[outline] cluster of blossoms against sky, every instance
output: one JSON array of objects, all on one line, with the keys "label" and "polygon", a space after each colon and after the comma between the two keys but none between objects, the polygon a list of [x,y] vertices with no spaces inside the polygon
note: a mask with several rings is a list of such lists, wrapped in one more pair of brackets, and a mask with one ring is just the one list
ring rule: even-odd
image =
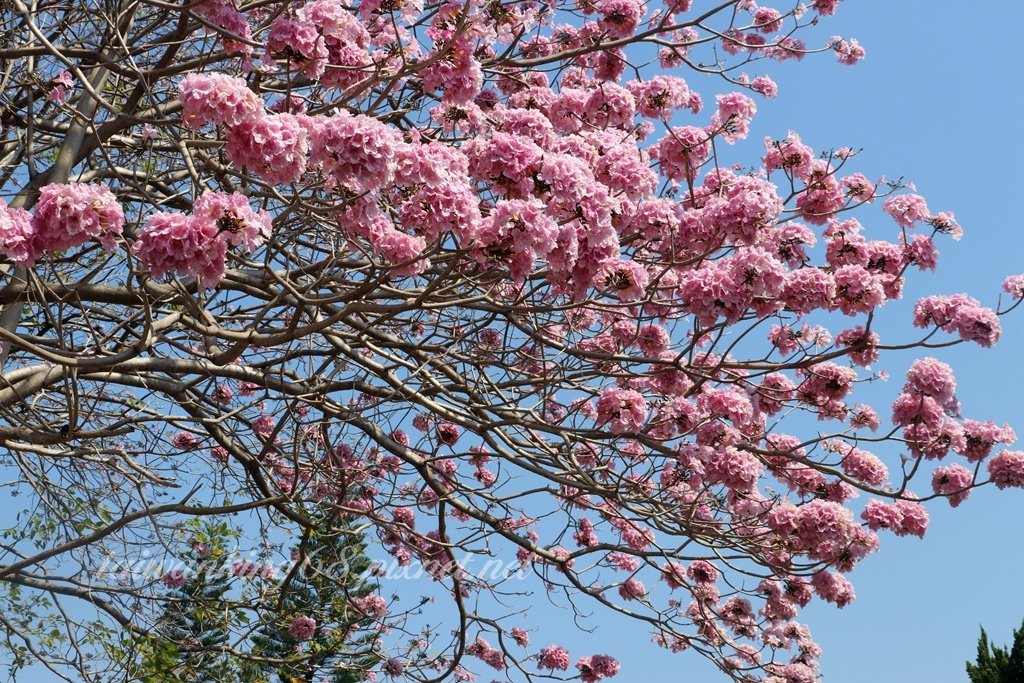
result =
[{"label": "cluster of blossoms against sky", "polygon": [[[724,652],[735,670],[761,665],[764,647],[794,650],[789,662],[765,664],[771,682],[809,683],[816,673],[817,646],[794,617],[815,596],[843,607],[855,596],[846,574],[879,544],[877,531],[924,537],[929,519],[922,503],[858,437],[875,433],[889,416],[908,459],[944,461],[932,470],[930,492],[958,506],[987,472],[997,487],[1024,487],[1024,452],[997,449],[1016,440],[1011,428],[961,416],[952,369],[935,357],[915,361],[889,415],[852,401],[854,389],[885,347],[868,316],[902,294],[907,273],[937,267],[936,240],[961,234],[952,214],[933,211],[920,195],[850,170],[855,154],[846,148],[822,156],[794,133],[758,144],[756,168],[717,166],[716,149],[746,140],[757,112],[756,97],[774,97],[778,89],[768,76],[737,76],[734,91],[705,98],[681,76],[689,46],[709,38],[692,26],[690,0],[657,12],[639,0],[580,0],[574,23],[560,23],[534,3],[503,6],[499,15],[474,2],[442,4],[417,36],[376,1],[361,2],[355,12],[332,0],[297,4],[268,22],[223,0],[203,0],[196,8],[233,60],[234,68],[188,74],[178,84],[182,137],[221,141],[226,164],[281,194],[314,188],[331,204],[330,219],[347,248],[385,266],[393,284],[430,278],[435,255],[459,252],[465,269],[493,278],[511,300],[533,286],[566,311],[535,343],[572,352],[608,371],[592,391],[545,407],[548,423],[586,425],[619,439],[616,456],[586,444],[572,452],[580,466],[613,472],[646,460],[660,447],[672,450],[615,501],[563,489],[558,504],[572,511],[572,538],[550,545],[530,517],[507,521],[503,532],[522,535],[518,558],[571,569],[574,553],[588,551],[621,576],[602,599],[650,606],[658,597],[692,627],[692,638]],[[197,192],[189,211],[152,210],[129,227],[113,193],[101,185],[70,182],[46,186],[32,212],[0,206],[0,254],[22,267],[92,242],[124,253],[129,268],[146,277],[196,277],[203,290],[216,290],[230,268],[274,242],[274,221],[287,202],[257,207],[246,192]],[[439,495],[430,488],[407,506],[380,507],[374,496],[402,467],[389,460],[370,463],[343,449],[336,452],[360,491],[347,505],[386,524],[382,543],[403,564],[418,558],[438,580],[453,573],[438,531],[417,532],[417,518],[437,510]],[[630,495],[668,503],[693,525],[729,529],[764,574],[746,594],[719,580],[728,567],[712,559],[650,564],[659,534],[621,509]],[[785,28],[802,17],[833,15],[839,0],[816,0],[796,13],[740,2],[741,19],[712,39],[725,55],[799,60],[808,49]],[[398,60],[413,58],[425,64],[414,76],[426,102],[417,126],[352,108],[316,106],[323,88],[358,104]],[[965,294],[925,297],[913,308],[913,326],[989,347],[1000,338],[998,313]],[[534,671],[576,671],[585,682],[616,676],[620,664],[606,654],[571,658],[565,647],[553,644],[531,653]],[[761,366],[700,349],[739,323],[748,325],[769,352]],[[794,409],[811,413],[838,434],[812,455],[801,440],[768,425]],[[628,39],[650,29],[670,43],[639,76],[627,63]],[[453,448],[462,436],[458,425],[422,416],[413,427],[439,448]],[[485,632],[467,645],[466,654],[497,670],[507,668],[506,650]],[[520,66],[495,72],[486,67],[525,27]],[[495,486],[498,476],[481,448],[469,463],[481,491]],[[849,210],[878,202],[889,227],[866,229]],[[834,38],[827,45],[845,65],[865,55],[857,42]],[[298,84],[284,95],[261,95],[253,83],[276,75]],[[318,629],[314,618],[299,615],[289,625],[293,637],[306,642]],[[432,463],[441,486],[459,479],[457,457]],[[657,643],[674,651],[689,648],[688,636],[659,633]],[[421,15],[417,0],[393,2],[409,22]],[[501,346],[504,336],[492,329],[480,332],[480,348]],[[1024,297],[1024,275],[1004,283],[1012,300]],[[527,633],[517,626],[503,639],[527,649]],[[399,677],[408,663],[391,657],[381,671]],[[523,352],[523,363],[542,375],[546,361]],[[855,512],[849,503],[859,490],[874,495]],[[532,70],[530,62],[559,64],[560,70]],[[695,352],[680,365],[679,348],[691,345]],[[389,437],[406,447],[410,437],[397,431]],[[281,490],[295,471],[282,465]],[[593,550],[604,542],[621,548],[613,553]],[[630,371],[616,371],[628,355]]]}]

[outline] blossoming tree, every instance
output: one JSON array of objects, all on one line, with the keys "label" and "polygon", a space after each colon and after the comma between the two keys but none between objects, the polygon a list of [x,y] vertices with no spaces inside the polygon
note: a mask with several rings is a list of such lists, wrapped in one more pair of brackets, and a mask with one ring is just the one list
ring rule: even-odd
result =
[{"label": "blossoming tree", "polygon": [[[999,317],[1024,297],[1024,276],[1009,277],[1001,310],[964,294],[921,298],[909,323],[916,341],[883,339],[874,316],[917,270],[936,268],[935,240],[956,239],[960,226],[905,187],[868,179],[846,147],[820,153],[793,134],[761,144],[746,143],[758,98],[776,96],[770,65],[823,51],[851,65],[865,54],[854,39],[803,40],[836,13],[839,0],[763,8],[751,0],[381,1],[108,0],[100,4],[14,0],[4,5],[2,123],[0,378],[5,484],[15,503],[7,512],[0,562],[2,642],[18,668],[33,663],[82,680],[154,680],[154,670],[211,655],[263,671],[312,671],[329,659],[338,679],[465,680],[490,669],[511,680],[576,676],[589,683],[618,673],[615,653],[570,652],[562,643],[530,643],[531,625],[504,580],[469,572],[465,559],[486,556],[529,571],[578,607],[615,611],[651,632],[656,646],[704,655],[735,680],[803,683],[816,679],[819,650],[798,614],[814,598],[845,606],[855,595],[846,574],[889,534],[925,536],[930,498],[958,506],[976,486],[1024,487],[1024,452],[1009,450],[1014,433],[959,407],[953,371],[931,349],[967,341],[990,347],[1000,336]],[[421,567],[448,604],[411,609],[377,593],[345,592],[352,576],[322,571],[312,556],[337,529],[374,540],[377,560]],[[182,638],[170,653],[159,650],[169,612],[206,624],[187,572],[99,571],[115,560],[219,557],[240,536],[261,540],[262,553],[203,585],[224,614],[215,637]],[[855,390],[891,348],[921,348],[892,407],[858,402]],[[724,145],[749,151],[748,169],[718,162]],[[859,223],[869,204],[882,205],[889,222]],[[288,647],[254,648],[270,632]],[[302,595],[329,593],[330,607]]]}]

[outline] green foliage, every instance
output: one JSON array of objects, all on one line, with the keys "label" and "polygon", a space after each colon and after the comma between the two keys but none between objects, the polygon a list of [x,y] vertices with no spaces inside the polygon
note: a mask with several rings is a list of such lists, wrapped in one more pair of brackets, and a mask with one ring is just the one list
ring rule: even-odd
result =
[{"label": "green foliage", "polygon": [[989,642],[987,632],[982,628],[978,643],[977,658],[975,663],[967,662],[966,669],[971,683],[1024,683],[1024,622],[1021,627],[1014,630],[1012,647],[1008,648],[997,646]]},{"label": "green foliage", "polygon": [[[231,594],[234,582],[214,562],[209,566],[199,565],[179,590],[171,590],[154,636],[135,645],[140,663],[131,680],[158,681],[172,680],[199,683],[297,683],[326,680],[332,683],[359,683],[380,658],[374,653],[373,620],[352,607],[352,600],[372,594],[377,586],[362,579],[370,566],[362,534],[327,518],[318,521],[316,533],[310,533],[303,546],[305,562],[277,585],[260,587],[259,593],[243,601],[259,611],[261,625],[254,629],[236,630],[245,611],[238,609],[240,597]],[[212,558],[224,558],[223,543],[228,530],[207,519],[201,529],[195,528],[193,538],[207,544]],[[301,642],[288,632],[293,619],[300,616],[314,617],[318,627],[312,639]],[[226,646],[244,654],[240,657],[225,651]]]},{"label": "green foliage", "polygon": [[[158,631],[164,646],[154,649],[159,658],[150,663],[159,672],[175,671],[176,680],[189,681],[217,681],[223,683],[238,681],[237,667],[231,659],[218,652],[230,641],[229,605],[225,596],[231,588],[229,578],[222,573],[211,573],[202,567],[195,575],[189,577],[180,590],[171,591],[170,598]],[[184,649],[178,645],[188,645]]]},{"label": "green foliage", "polygon": [[[361,579],[371,564],[364,552],[365,546],[362,535],[345,526],[332,525],[325,519],[317,532],[310,535],[305,544],[304,555],[307,559],[274,597],[280,607],[274,620],[259,629],[253,637],[253,654],[276,659],[295,659],[293,663],[263,666],[263,673],[267,678],[285,683],[319,680],[326,675],[332,683],[357,683],[365,679],[364,672],[380,660],[373,652],[372,635],[353,638],[353,634],[368,627],[372,621],[352,609],[351,601],[371,594],[377,587]],[[316,619],[318,627],[313,639],[303,644],[290,634],[288,628],[294,617],[309,616]],[[295,654],[300,651],[304,654],[296,659]]]}]

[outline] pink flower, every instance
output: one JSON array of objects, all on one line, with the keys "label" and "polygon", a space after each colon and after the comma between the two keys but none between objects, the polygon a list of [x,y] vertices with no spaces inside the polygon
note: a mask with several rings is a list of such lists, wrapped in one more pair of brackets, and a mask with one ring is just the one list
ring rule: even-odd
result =
[{"label": "pink flower", "polygon": [[935,248],[932,239],[928,236],[919,234],[913,236],[910,241],[903,243],[903,259],[905,263],[911,264],[922,270],[935,270],[937,265],[937,260],[939,253]]},{"label": "pink flower", "polygon": [[876,431],[879,427],[881,423],[876,411],[872,407],[865,404],[857,404],[851,412],[850,419],[850,425],[854,428],[861,428],[866,427],[872,431]]},{"label": "pink flower", "polygon": [[988,470],[991,476],[991,481],[1000,489],[1011,487],[1019,488],[1024,487],[1024,451],[1016,451],[1004,450],[990,460],[988,464]]},{"label": "pink flower", "polygon": [[1001,337],[1001,326],[997,314],[989,308],[977,306],[960,308],[954,316],[953,325],[961,338],[968,341],[973,341],[984,347],[991,347]]},{"label": "pink flower", "polygon": [[478,636],[475,641],[467,645],[466,650],[466,654],[477,657],[493,668],[500,670],[505,669],[504,657],[500,650],[495,649],[484,639]]},{"label": "pink flower", "polygon": [[830,16],[834,14],[838,5],[841,0],[813,0],[810,7],[823,16]]},{"label": "pink flower", "polygon": [[198,129],[207,124],[234,126],[253,120],[264,110],[262,102],[244,80],[222,74],[209,74],[193,73],[186,76],[179,86],[183,122],[191,128]]},{"label": "pink flower", "polygon": [[939,467],[933,472],[932,485],[935,493],[946,496],[951,507],[957,507],[970,495],[971,487],[974,483],[971,471],[959,464],[954,464],[949,466]]},{"label": "pink flower", "polygon": [[458,428],[455,424],[448,422],[442,422],[437,424],[436,429],[436,433],[439,441],[443,444],[450,446],[454,446],[460,438],[460,432]]},{"label": "pink flower", "polygon": [[198,276],[201,288],[208,289],[214,287],[223,277],[227,244],[225,240],[219,237],[215,223],[195,219],[181,214],[162,212],[148,216],[143,229],[131,250],[153,276],[159,278],[170,272],[174,272],[181,276]]},{"label": "pink flower", "polygon": [[[191,7],[191,11],[207,20],[214,28],[203,26],[207,33],[219,33],[216,29],[222,29],[225,34],[219,37],[225,53],[247,55],[252,52],[252,47],[243,41],[251,40],[251,30],[245,16],[235,8],[233,0],[202,0]],[[238,36],[241,41],[229,36]]]},{"label": "pink flower", "polygon": [[307,132],[295,116],[286,113],[280,114],[264,115],[229,128],[226,135],[226,156],[235,165],[255,173],[270,184],[287,184],[297,181],[305,170],[308,151]]},{"label": "pink flower", "polygon": [[278,418],[273,415],[261,415],[261,416],[252,421],[252,428],[254,432],[263,437],[269,437],[273,432],[278,423]]},{"label": "pink flower", "polygon": [[869,529],[876,531],[880,529],[887,529],[894,530],[900,528],[902,521],[902,515],[899,509],[891,505],[886,504],[881,501],[876,499],[871,499],[865,506],[861,513],[861,517],[867,524]]},{"label": "pink flower", "polygon": [[267,54],[274,59],[283,59],[300,70],[303,74],[312,79],[318,79],[324,72],[329,56],[324,39],[317,31],[316,26],[311,22],[291,19],[283,16],[275,20],[267,36]]},{"label": "pink flower", "polygon": [[851,198],[861,202],[867,202],[873,199],[875,192],[875,185],[868,180],[862,173],[854,173],[843,177],[840,182],[846,193]]},{"label": "pink flower", "polygon": [[809,173],[806,179],[807,187],[797,197],[796,206],[805,220],[817,225],[826,224],[846,203],[846,198],[841,187],[835,178],[834,171],[825,160],[816,159],[811,162]]},{"label": "pink flower", "polygon": [[764,470],[762,463],[757,457],[733,447],[729,446],[719,450],[710,458],[706,464],[707,483],[720,483],[737,492],[748,493],[752,491],[756,485]]},{"label": "pink flower", "polygon": [[878,457],[867,451],[851,447],[843,456],[842,463],[843,470],[849,475],[872,486],[881,486],[888,480],[889,474],[885,465]]},{"label": "pink flower", "polygon": [[963,425],[965,438],[964,447],[961,453],[972,463],[985,459],[990,453],[995,443],[1010,445],[1016,441],[1016,436],[1013,430],[1008,426],[1000,427],[991,421],[981,422],[968,419],[963,421]]},{"label": "pink flower", "polygon": [[183,587],[186,582],[186,577],[183,571],[179,569],[166,572],[161,578],[162,583],[167,587],[173,590],[177,590]]},{"label": "pink flower", "polygon": [[778,87],[775,81],[771,78],[767,76],[758,76],[751,81],[750,86],[751,90],[760,94],[768,98],[775,98],[778,94]]},{"label": "pink flower", "polygon": [[956,383],[951,366],[930,357],[914,361],[907,373],[907,382],[904,388],[904,392],[911,392],[934,398],[941,406],[952,409],[956,407],[955,395]]},{"label": "pink flower", "polygon": [[912,227],[915,223],[926,220],[930,214],[924,198],[916,194],[902,194],[887,198],[883,204],[883,209],[902,227]]},{"label": "pink flower", "polygon": [[630,81],[626,87],[632,94],[637,105],[638,112],[643,116],[668,121],[674,110],[688,106],[689,96],[689,88],[684,80],[675,76],[657,75],[645,81],[638,80]]},{"label": "pink flower", "polygon": [[597,419],[600,424],[610,423],[609,428],[614,435],[629,431],[640,432],[647,417],[647,404],[642,394],[633,390],[611,387],[602,391],[598,399],[597,408],[598,415]]},{"label": "pink flower", "polygon": [[782,14],[774,8],[762,7],[755,10],[753,14],[753,20],[759,31],[766,34],[776,33],[782,29]]},{"label": "pink flower", "polygon": [[1008,276],[1003,283],[1003,289],[1014,299],[1019,299],[1024,298],[1024,274],[1019,275]]},{"label": "pink flower", "polygon": [[901,393],[893,403],[893,422],[904,426],[916,423],[920,423],[934,427],[938,427],[944,418],[944,410],[933,398],[919,394]]},{"label": "pink flower", "polygon": [[529,645],[529,636],[526,630],[520,627],[512,627],[510,634],[518,646],[525,647]]},{"label": "pink flower", "polygon": [[633,578],[627,580],[620,585],[618,589],[618,593],[623,600],[640,600],[647,596],[647,590],[643,583],[637,579]]},{"label": "pink flower", "polygon": [[288,628],[289,634],[298,640],[303,641],[308,640],[312,637],[316,630],[317,624],[315,620],[311,617],[305,616],[298,616],[292,620]]},{"label": "pink flower", "polygon": [[555,645],[550,645],[540,651],[538,667],[554,670],[560,670],[564,671],[568,669],[570,661],[569,652],[563,647]]},{"label": "pink flower", "polygon": [[885,291],[879,279],[862,267],[855,265],[839,267],[834,274],[836,287],[838,308],[846,315],[854,315],[860,313],[868,313],[882,304],[886,299]]},{"label": "pink flower", "polygon": [[756,105],[752,99],[741,93],[736,92],[715,96],[718,104],[718,110],[711,125],[720,125],[724,127],[723,137],[730,143],[746,138],[749,131],[749,123],[757,110]]},{"label": "pink flower", "polygon": [[826,571],[819,571],[812,577],[811,582],[820,598],[835,604],[840,608],[844,607],[852,602],[855,596],[853,586],[842,574]]},{"label": "pink flower", "polygon": [[371,243],[375,252],[384,257],[391,266],[391,276],[396,277],[419,274],[429,266],[429,260],[420,257],[426,246],[424,238],[407,234],[387,224],[381,231],[371,234]]},{"label": "pink flower", "polygon": [[879,358],[877,347],[880,341],[877,334],[873,332],[867,332],[861,325],[851,329],[845,330],[837,336],[836,341],[839,345],[850,348],[849,358],[854,364],[864,367],[868,367]]},{"label": "pink flower", "polygon": [[805,181],[809,178],[815,156],[813,149],[803,143],[798,135],[791,130],[786,138],[780,141],[765,137],[764,144],[767,151],[763,158],[765,169],[769,173],[780,168],[793,177]]},{"label": "pink flower", "polygon": [[893,530],[898,536],[913,535],[923,538],[925,534],[929,521],[929,516],[924,506],[919,502],[907,500],[899,500],[893,503],[893,507],[900,512],[901,520],[899,526]]},{"label": "pink flower", "polygon": [[[629,90],[612,83],[607,83],[592,91],[586,102],[585,107],[582,113],[585,119],[597,128],[628,128],[632,123],[636,110],[636,104],[633,96]],[[617,2],[621,0],[602,0],[606,2]]]},{"label": "pink flower", "polygon": [[[827,310],[831,308],[837,295],[836,281],[833,275],[821,269],[812,267],[805,267],[786,273],[784,284],[781,293],[781,297],[785,303],[786,308],[798,314],[806,314],[818,310]],[[780,351],[788,353],[781,345]]]},{"label": "pink flower", "polygon": [[766,375],[757,389],[756,404],[761,411],[770,415],[774,415],[782,410],[786,402],[793,399],[796,393],[796,385],[787,377],[779,373],[771,373]]},{"label": "pink flower", "polygon": [[619,38],[630,37],[636,30],[645,13],[645,3],[635,0],[600,0],[596,5],[596,9],[602,16],[599,25],[609,36]]},{"label": "pink flower", "polygon": [[198,446],[201,440],[195,435],[189,432],[182,431],[177,433],[172,440],[174,446],[179,449],[187,451],[192,450]]},{"label": "pink flower", "polygon": [[262,244],[271,234],[271,217],[266,211],[252,211],[248,198],[237,192],[230,194],[211,192],[202,195],[193,204],[193,219],[199,221],[205,225],[214,225],[219,234],[223,234],[229,244],[235,246],[243,245],[247,252],[251,252]]},{"label": "pink flower", "polygon": [[835,35],[832,39],[834,49],[837,55],[838,60],[841,64],[848,65],[854,65],[866,56],[866,52],[856,39],[850,39],[849,42]]},{"label": "pink flower", "polygon": [[1001,328],[998,317],[995,312],[988,308],[982,307],[978,301],[964,294],[957,294],[949,296],[930,296],[919,300],[914,308],[913,324],[917,327],[927,327],[935,325],[947,332],[958,332],[962,339],[975,342],[984,347],[992,346],[1001,337]]},{"label": "pink flower", "polygon": [[695,560],[686,568],[686,575],[692,580],[701,584],[711,584],[718,580],[719,573],[718,569],[712,564],[705,560]]},{"label": "pink flower", "polygon": [[558,233],[557,223],[544,211],[543,204],[535,200],[530,201],[513,199],[499,201],[493,208],[489,217],[482,223],[476,239],[479,245],[475,258],[482,263],[507,263],[513,282],[522,283],[533,267],[535,260],[548,254],[555,245]]},{"label": "pink flower", "polygon": [[6,258],[20,266],[31,266],[37,256],[32,247],[33,230],[31,214],[23,209],[9,207],[6,202],[0,199],[0,253]]},{"label": "pink flower", "polygon": [[635,261],[622,259],[611,259],[603,263],[598,270],[597,281],[602,288],[613,293],[620,301],[634,301],[644,298],[649,281],[649,276],[645,268]]},{"label": "pink flower", "polygon": [[619,670],[619,663],[613,658],[606,655],[592,655],[594,656],[580,658],[575,667],[580,671],[580,676],[582,683],[594,683],[603,678],[609,678],[615,676]]},{"label": "pink flower", "polygon": [[747,175],[735,176],[727,171],[711,171],[706,177],[705,189],[714,194],[706,203],[703,214],[704,220],[715,226],[716,230],[735,242],[752,246],[765,231],[773,226],[781,213],[783,206],[775,185],[762,179]]},{"label": "pink flower", "polygon": [[310,136],[310,165],[318,166],[335,178],[337,182],[356,192],[367,192],[381,188],[392,179],[394,168],[394,157],[401,140],[395,130],[375,119],[362,115],[353,116],[342,110],[329,117],[318,119]]},{"label": "pink flower", "polygon": [[124,213],[115,195],[105,186],[81,183],[62,184],[51,184],[42,188],[32,216],[32,226],[33,234],[29,261],[33,261],[44,252],[63,251],[80,245],[91,239],[97,239],[106,250],[113,250],[116,244],[115,238],[121,235],[124,223]]},{"label": "pink flower", "polygon": [[673,181],[684,183],[695,178],[701,166],[707,161],[710,152],[709,135],[701,128],[691,126],[671,128],[670,132],[650,149],[651,156],[659,161],[659,169],[662,175]]}]

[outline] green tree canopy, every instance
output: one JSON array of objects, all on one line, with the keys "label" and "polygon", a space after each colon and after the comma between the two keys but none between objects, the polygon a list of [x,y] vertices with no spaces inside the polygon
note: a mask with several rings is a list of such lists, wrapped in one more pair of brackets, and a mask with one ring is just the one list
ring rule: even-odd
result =
[{"label": "green tree canopy", "polygon": [[1021,627],[1014,630],[1012,647],[996,646],[990,642],[986,631],[982,627],[978,643],[976,663],[966,662],[968,677],[972,683],[1024,683],[1024,622]]}]

